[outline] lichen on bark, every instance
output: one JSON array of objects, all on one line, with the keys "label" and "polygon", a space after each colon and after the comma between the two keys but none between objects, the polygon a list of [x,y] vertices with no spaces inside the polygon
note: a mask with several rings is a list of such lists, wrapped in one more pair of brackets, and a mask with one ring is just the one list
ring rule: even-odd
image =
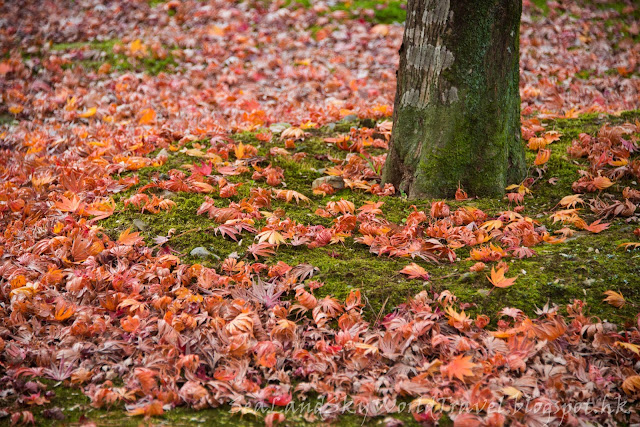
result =
[{"label": "lichen on bark", "polygon": [[521,2],[516,0],[479,0],[472,2],[461,0],[410,0],[400,57],[394,116],[394,128],[388,157],[383,173],[383,181],[391,183],[411,197],[451,197],[460,184],[472,195],[501,195],[506,184],[522,180],[526,170],[520,134],[519,68],[519,33]]}]

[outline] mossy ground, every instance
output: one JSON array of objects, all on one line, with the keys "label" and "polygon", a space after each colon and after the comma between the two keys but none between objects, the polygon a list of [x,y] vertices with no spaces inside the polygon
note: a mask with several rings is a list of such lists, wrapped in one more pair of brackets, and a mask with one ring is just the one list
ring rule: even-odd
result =
[{"label": "mossy ground", "polygon": [[120,40],[114,39],[108,40],[53,44],[50,50],[58,54],[69,54],[72,58],[69,62],[63,65],[63,67],[82,67],[87,70],[97,71],[105,64],[109,64],[112,71],[124,72],[131,71],[140,71],[155,75],[161,72],[171,72],[178,65],[170,51],[162,58],[156,57],[150,52],[146,55],[139,57],[129,56],[123,53],[118,53],[113,49],[118,45],[127,45]]},{"label": "mossy ground", "polygon": [[[360,288],[366,302],[365,316],[374,322],[410,296],[424,289],[438,291],[449,290],[470,307],[466,312],[488,314],[494,322],[499,318],[498,312],[505,307],[515,307],[534,317],[536,308],[550,302],[563,306],[575,298],[588,302],[588,314],[624,325],[633,321],[640,299],[640,251],[623,251],[617,245],[633,239],[634,225],[615,218],[608,229],[599,234],[579,232],[562,244],[536,246],[537,257],[509,261],[511,275],[519,276],[514,286],[506,289],[493,288],[483,273],[470,273],[469,249],[457,250],[459,262],[434,264],[413,259],[430,273],[431,281],[409,280],[397,272],[413,260],[379,257],[369,253],[368,248],[349,239],[344,243],[311,250],[304,247],[281,247],[274,258],[266,260],[270,265],[282,260],[290,265],[308,263],[320,268],[315,278],[326,284],[318,290],[318,296],[331,295],[343,300],[353,288]],[[318,160],[314,155],[328,154],[344,158],[346,153],[322,141],[326,137],[345,132],[358,123],[340,123],[336,127],[311,130],[311,137],[297,143],[297,150],[307,152],[306,160],[297,162],[281,157],[272,159],[272,164],[284,168],[286,187],[311,197],[312,203],[298,205],[275,201],[271,209],[283,208],[287,216],[302,223],[330,225],[330,221],[313,214],[316,208],[325,206],[328,201],[342,198],[352,201],[358,208],[365,200],[384,201],[383,213],[390,220],[400,224],[414,208],[428,209],[432,200],[408,200],[402,197],[380,197],[345,189],[332,196],[314,196],[311,191],[311,181],[322,175],[320,168],[329,166],[327,160]],[[551,223],[550,214],[561,198],[572,193],[571,186],[584,162],[567,159],[566,148],[580,133],[596,134],[604,123],[620,123],[640,119],[640,111],[631,111],[618,116],[589,115],[574,119],[545,121],[546,129],[562,132],[562,138],[551,145],[552,155],[544,176],[532,187],[533,195],[526,199],[524,214],[553,230],[561,228]],[[123,210],[122,201],[138,188],[172,169],[181,169],[184,164],[200,163],[198,159],[177,152],[171,154],[167,163],[161,167],[139,169],[140,184],[119,196],[117,214],[99,223],[112,238],[141,220],[146,226],[142,232],[148,245],[153,246],[152,239],[174,227],[177,234],[197,228],[205,230],[215,224],[205,216],[196,216],[196,211],[204,199],[205,195],[188,193],[167,194],[178,205],[173,211],[156,214],[142,213],[131,207]],[[170,240],[171,247],[180,253],[183,261],[216,267],[233,251],[244,257],[246,247],[253,242],[249,234],[237,243],[201,230]],[[99,410],[90,407],[89,401],[80,391],[62,385],[52,389],[57,393],[49,405],[33,409],[38,421],[44,424],[57,424],[42,417],[42,411],[52,406],[64,407],[68,417],[65,422],[78,422],[83,415],[101,425],[137,425],[140,419],[128,417],[122,408]],[[196,411],[179,408],[154,419],[153,424],[168,425],[216,424],[259,425],[263,421],[250,415],[233,415],[225,408]],[[474,206],[492,216],[511,207],[506,199],[476,199],[467,201],[446,201],[451,207]],[[272,146],[284,146],[278,139],[266,144],[256,140],[254,132],[232,135],[235,140],[259,146],[259,154],[266,154]],[[630,303],[621,310],[602,302],[603,292],[610,289],[621,292]],[[249,181],[247,175],[231,178],[244,183],[234,201],[247,196],[252,186],[267,186],[262,182]],[[217,256],[204,259],[192,257],[188,253],[197,246],[204,246]],[[355,425],[363,422],[357,415],[340,419],[340,424]],[[300,425],[305,419],[288,416],[289,421]],[[623,182],[612,188],[614,193],[631,183]],[[594,219],[585,209],[581,215],[590,222]],[[404,414],[399,417],[411,425],[412,419]],[[527,153],[528,165],[533,163],[533,153]],[[227,199],[220,201],[219,206],[229,203]]]},{"label": "mossy ground", "polygon": [[[632,306],[617,310],[602,302],[602,293],[609,289],[620,291],[631,301],[640,301],[640,289],[637,278],[640,274],[639,253],[619,249],[618,244],[632,239],[634,226],[616,218],[608,229],[600,234],[579,232],[565,243],[554,245],[544,244],[534,248],[538,255],[527,259],[510,261],[511,272],[520,276],[514,287],[493,290],[484,273],[469,273],[469,249],[458,250],[459,262],[434,264],[413,260],[425,267],[432,277],[431,281],[408,280],[398,272],[412,260],[378,257],[369,253],[368,248],[349,239],[344,243],[313,250],[302,247],[282,247],[267,263],[283,261],[290,265],[308,263],[320,268],[318,279],[325,283],[318,293],[343,298],[354,288],[360,288],[368,302],[367,315],[372,321],[381,312],[388,312],[407,298],[425,288],[437,291],[448,289],[465,302],[471,304],[470,311],[484,313],[493,316],[504,306],[516,307],[531,315],[548,301],[562,306],[577,297],[589,303],[591,314],[620,323],[631,321],[635,312]],[[168,229],[175,228],[177,234],[199,228],[204,231],[188,233],[170,241],[170,246],[183,255],[183,262],[198,262],[215,268],[232,252],[244,257],[246,247],[254,241],[247,235],[238,243],[203,230],[216,225],[205,216],[194,214],[206,196],[199,194],[177,193],[170,196],[177,206],[173,211],[156,214],[140,213],[132,206],[99,223],[113,237],[126,228],[136,228],[134,220],[142,221],[147,227],[141,232],[150,246],[154,237],[166,235]],[[391,221],[399,223],[412,211],[412,205],[428,211],[431,200],[408,200],[402,197],[380,197],[346,189],[327,197],[315,196],[311,193],[311,182],[322,175],[320,169],[329,165],[326,160],[317,160],[314,156],[328,153],[335,157],[345,157],[345,152],[323,142],[323,137],[337,134],[324,128],[313,132],[311,137],[297,144],[297,150],[307,152],[307,157],[299,163],[283,157],[274,158],[271,163],[285,170],[286,188],[298,191],[311,198],[311,204],[298,204],[275,201],[271,209],[283,208],[287,216],[301,223],[330,225],[330,221],[313,213],[331,200],[348,199],[359,208],[366,200],[383,201],[382,212]],[[603,123],[619,123],[640,117],[639,112],[630,112],[620,116],[589,115],[580,118],[545,122],[547,129],[562,132],[562,138],[551,146],[552,155],[544,176],[532,187],[533,195],[526,199],[524,213],[553,231],[561,227],[551,222],[550,214],[561,198],[572,193],[571,184],[578,179],[581,162],[567,158],[566,147],[581,133],[595,134]],[[490,216],[496,216],[500,211],[512,209],[506,199],[477,199],[463,202],[447,201],[452,207],[474,206],[483,210]],[[198,161],[181,154],[172,154],[168,162],[160,168],[147,168],[138,172],[143,186],[154,175]],[[261,143],[250,133],[243,133],[233,137],[260,147],[259,154],[265,154],[271,146],[284,146],[278,140],[268,144]],[[244,183],[234,201],[247,196],[252,186],[267,186],[262,182],[245,181],[242,176],[234,179]],[[201,245],[217,256],[202,259],[190,256],[189,252]],[[589,221],[596,219],[585,209],[582,215]],[[620,191],[628,182],[616,186],[614,191]],[[534,155],[528,152],[528,164],[532,163]],[[221,200],[219,206],[227,205],[230,200]],[[133,193],[134,188],[120,198]],[[120,199],[117,209],[123,209]]]},{"label": "mossy ground", "polygon": [[[432,281],[408,280],[398,272],[412,260],[377,257],[351,239],[345,243],[312,250],[301,247],[282,247],[268,263],[283,261],[291,265],[308,263],[320,268],[317,278],[326,284],[317,291],[319,296],[330,294],[343,300],[353,288],[360,288],[366,301],[365,314],[369,320],[374,321],[423,288],[438,291],[448,289],[462,301],[471,304],[468,312],[489,314],[495,322],[498,311],[504,307],[516,307],[531,315],[548,301],[561,306],[576,298],[587,301],[589,314],[624,325],[632,321],[640,302],[640,251],[625,251],[617,247],[620,243],[632,240],[635,226],[616,218],[609,229],[600,234],[578,233],[571,239],[559,245],[542,245],[534,248],[538,255],[534,258],[510,261],[510,273],[519,275],[515,285],[507,289],[494,289],[482,273],[469,273],[468,249],[457,251],[460,261],[453,264],[431,264],[413,259],[429,271]],[[408,200],[402,197],[379,197],[346,189],[328,197],[312,196],[311,181],[323,175],[320,170],[328,165],[328,161],[315,159],[314,154],[327,154],[343,158],[347,154],[323,142],[324,137],[348,132],[351,123],[342,123],[332,130],[325,128],[311,132],[312,136],[297,144],[297,150],[309,154],[302,163],[278,157],[272,164],[284,168],[286,186],[312,198],[312,204],[299,206],[274,201],[272,209],[283,208],[287,216],[302,223],[330,225],[329,221],[312,213],[330,200],[347,199],[359,206],[366,200],[384,201],[383,212],[389,220],[399,223],[412,211],[412,205],[428,210],[431,200]],[[615,116],[591,115],[575,119],[546,121],[547,130],[560,130],[563,138],[551,145],[552,153],[545,176],[532,188],[533,196],[527,199],[524,213],[552,229],[560,228],[550,222],[549,214],[561,198],[571,193],[571,184],[579,177],[578,171],[584,163],[566,158],[566,147],[581,133],[596,134],[602,124],[640,119],[640,111]],[[139,218],[147,226],[142,232],[148,245],[153,246],[152,239],[174,227],[177,234],[199,227],[203,230],[215,224],[206,217],[194,214],[204,199],[204,194],[178,193],[169,196],[178,205],[173,211],[156,214],[140,214],[133,208],[123,209],[122,199],[135,193],[133,188],[118,198],[118,213],[98,224],[113,238]],[[108,410],[91,408],[89,399],[78,389],[42,379],[56,394],[48,405],[23,408],[33,412],[39,425],[69,425],[89,419],[99,425],[120,426],[141,425],[140,417],[128,417],[122,406]],[[170,61],[132,62],[112,52],[117,40],[55,45],[51,49],[67,52],[80,49],[97,52],[96,57],[73,61],[78,65],[95,70],[106,62],[119,71],[134,70],[156,74],[161,71],[169,71],[175,65]],[[190,233],[170,241],[171,247],[183,254],[183,262],[198,262],[216,268],[222,262],[213,256],[204,260],[187,255],[194,247],[205,246],[222,260],[233,251],[243,256],[252,236],[246,235],[240,244],[205,231]],[[154,425],[264,425],[263,420],[248,416],[231,415],[228,407],[199,411],[177,408],[153,419]],[[388,4],[387,8],[374,6],[373,22],[402,22],[405,11],[402,2],[366,1],[355,0],[344,6],[352,10],[365,9],[364,3]],[[139,187],[149,182],[153,176],[200,160],[172,152],[168,163],[158,168],[147,168],[136,172],[140,177]],[[464,202],[447,201],[452,207],[475,206],[492,215],[511,207],[506,200],[478,199]],[[602,303],[602,293],[609,289],[620,291],[630,303],[621,310]],[[259,154],[265,155],[271,146],[259,142],[253,133],[242,133],[232,137],[260,147]],[[245,182],[234,201],[247,196],[252,186],[267,186],[260,182],[252,182],[244,177],[230,179]],[[44,409],[62,407],[67,418],[63,421],[48,420],[43,414]],[[340,425],[361,425],[364,420],[356,415],[340,418]],[[288,415],[289,425],[304,424],[303,418]],[[411,425],[413,420],[407,413],[396,416]],[[544,0],[534,0],[545,10],[549,9]],[[533,163],[533,153],[527,153],[528,165]],[[618,192],[625,186],[624,182],[613,188]],[[2,418],[0,425],[8,425],[9,419]],[[335,8],[342,9],[343,2],[337,2]],[[0,121],[13,119],[4,114]],[[554,185],[548,182],[551,178],[558,178]],[[585,214],[589,222],[595,218]],[[162,2],[151,0],[154,6]]]}]

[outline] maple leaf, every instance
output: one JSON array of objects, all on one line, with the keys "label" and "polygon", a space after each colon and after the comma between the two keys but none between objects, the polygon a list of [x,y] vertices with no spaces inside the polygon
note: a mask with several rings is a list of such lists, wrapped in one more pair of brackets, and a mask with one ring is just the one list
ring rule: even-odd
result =
[{"label": "maple leaf", "polygon": [[144,125],[152,123],[156,118],[156,113],[154,109],[150,108],[145,108],[147,109],[142,110],[138,122],[139,125]]},{"label": "maple leaf", "polygon": [[618,341],[614,344],[617,346],[623,348],[630,351],[634,353],[638,356],[640,356],[640,346],[631,343]]},{"label": "maple leaf", "polygon": [[561,238],[553,236],[547,233],[545,233],[543,237],[543,240],[548,243],[553,244],[559,244],[564,242],[565,240],[566,242],[566,237],[563,237]]},{"label": "maple leaf", "polygon": [[458,312],[450,305],[448,305],[445,310],[445,312],[448,318],[448,324],[454,327],[459,330],[467,330],[471,325],[471,317],[466,314],[464,310]]},{"label": "maple leaf", "polygon": [[599,233],[605,230],[609,227],[610,223],[600,224],[601,220],[599,219],[587,226],[584,227],[584,229],[593,233]]},{"label": "maple leaf", "polygon": [[158,400],[154,400],[153,402],[140,406],[127,408],[127,416],[143,416],[146,418],[163,415],[164,411],[162,402]]},{"label": "maple leaf", "polygon": [[317,306],[318,302],[316,297],[311,293],[307,291],[304,288],[300,287],[296,289],[296,298],[299,303],[303,307],[308,310],[312,310]]},{"label": "maple leaf", "polygon": [[425,280],[429,280],[430,278],[428,272],[422,267],[415,263],[411,263],[400,271],[400,273],[407,275],[409,279],[417,279],[419,278]]},{"label": "maple leaf", "polygon": [[267,229],[256,235],[256,238],[259,239],[259,243],[266,242],[272,245],[278,246],[281,244],[287,244],[282,234],[275,230]]},{"label": "maple leaf", "polygon": [[60,301],[57,305],[54,315],[55,320],[59,321],[63,321],[71,317],[76,311],[74,307],[70,304],[64,301]]},{"label": "maple leaf", "polygon": [[291,202],[291,200],[295,199],[297,204],[301,202],[310,202],[310,199],[304,195],[296,191],[292,190],[274,190],[275,198],[286,201],[287,202]]},{"label": "maple leaf", "polygon": [[547,149],[540,149],[537,154],[536,159],[535,157],[534,163],[536,166],[540,166],[548,162],[549,159],[551,154],[551,150]]},{"label": "maple leaf", "polygon": [[210,161],[208,162],[203,162],[199,165],[198,165],[194,163],[191,167],[192,172],[195,173],[200,174],[204,176],[208,176],[212,174],[214,164]]},{"label": "maple leaf", "polygon": [[486,266],[486,264],[482,262],[478,262],[471,266],[469,270],[472,272],[479,272],[485,270]]},{"label": "maple leaf", "polygon": [[238,412],[241,416],[248,415],[252,415],[256,417],[256,418],[260,418],[261,416],[258,412],[254,410],[249,407],[245,407],[239,406],[236,405],[231,408],[230,413],[234,414],[238,414]]},{"label": "maple leaf", "polygon": [[247,247],[247,252],[253,256],[256,261],[259,256],[266,257],[270,257],[275,255],[274,245],[267,242],[263,242],[261,243],[253,244]]},{"label": "maple leaf", "polygon": [[480,227],[489,231],[502,228],[503,224],[503,222],[499,220],[491,220],[482,224]]},{"label": "maple leaf", "polygon": [[276,424],[280,424],[284,422],[286,419],[286,415],[282,413],[278,412],[270,412],[270,413],[266,415],[264,420],[265,422],[265,427],[272,427],[276,425]]},{"label": "maple leaf", "polygon": [[579,196],[581,195],[574,194],[576,195],[571,195],[563,197],[560,201],[559,204],[564,207],[570,208],[574,208],[577,204],[584,204],[584,200]]},{"label": "maple leaf", "polygon": [[543,149],[547,146],[548,142],[545,138],[535,137],[533,137],[528,140],[527,146],[530,150],[534,151],[538,150]]},{"label": "maple leaf", "polygon": [[305,134],[304,130],[294,127],[290,127],[286,129],[281,133],[280,138],[282,140],[290,138],[295,140],[304,138]]},{"label": "maple leaf", "polygon": [[458,186],[458,187],[455,194],[455,200],[460,201],[467,200],[468,198],[468,196],[467,192],[462,189],[462,187]]},{"label": "maple leaf", "polygon": [[601,176],[598,176],[592,180],[593,185],[599,190],[603,190],[612,186],[614,184],[613,183],[609,178]]},{"label": "maple leaf", "polygon": [[67,212],[78,213],[82,212],[85,205],[74,193],[70,199],[65,197],[66,196],[61,196],[61,201],[55,202],[54,207],[59,210],[63,212]]},{"label": "maple leaf", "polygon": [[131,233],[131,228],[129,228],[120,233],[117,241],[122,244],[128,246],[134,246],[138,243],[143,242],[143,238],[141,237],[139,232],[135,232]]},{"label": "maple leaf", "polygon": [[73,370],[73,362],[66,363],[64,357],[62,357],[57,365],[55,362],[55,358],[51,363],[50,367],[43,370],[43,374],[49,378],[58,381],[64,381],[71,377]]},{"label": "maple leaf", "polygon": [[122,301],[117,307],[120,309],[128,309],[130,313],[139,312],[144,314],[147,310],[147,305],[143,302],[141,302],[133,298],[127,298]]},{"label": "maple leaf", "polygon": [[492,266],[491,273],[491,277],[486,276],[489,281],[495,286],[501,288],[505,288],[513,285],[518,276],[510,278],[505,278],[505,268],[501,267],[497,270]]},{"label": "maple leaf", "polygon": [[358,209],[359,212],[368,213],[376,215],[381,215],[382,213],[382,209],[381,211],[380,207],[385,204],[382,202],[365,201],[363,205]]},{"label": "maple leaf", "polygon": [[465,381],[465,377],[470,377],[474,376],[473,370],[479,366],[472,362],[472,356],[467,356],[459,355],[446,365],[441,366],[441,371],[443,375],[447,375],[451,381],[454,377],[463,382]]},{"label": "maple leaf", "polygon": [[347,200],[341,199],[338,201],[331,201],[327,203],[327,210],[335,215],[342,214],[352,213],[355,211],[355,207],[353,203]]},{"label": "maple leaf", "polygon": [[626,303],[626,302],[622,294],[614,291],[612,290],[608,290],[603,293],[607,296],[603,301],[617,308],[622,308]]},{"label": "maple leaf", "polygon": [[94,256],[98,254],[104,250],[104,247],[101,241],[97,240],[94,241],[90,238],[84,238],[79,236],[74,239],[71,249],[71,254],[75,262],[80,262],[86,260],[90,256]]},{"label": "maple leaf", "polygon": [[624,248],[628,250],[632,250],[640,248],[640,242],[625,242],[618,245],[618,247],[620,247]]},{"label": "maple leaf", "polygon": [[640,375],[633,375],[626,378],[622,384],[622,389],[626,394],[631,395],[640,393]]},{"label": "maple leaf", "polygon": [[258,278],[253,284],[251,293],[256,300],[261,303],[267,308],[271,308],[275,306],[280,302],[279,298],[283,293],[283,291],[278,291],[277,283],[271,282],[266,282]]},{"label": "maple leaf", "polygon": [[91,221],[96,221],[104,219],[110,216],[114,213],[116,206],[114,199],[107,199],[109,200],[99,202],[95,202],[85,208],[84,213],[95,217]]},{"label": "maple leaf", "polygon": [[140,385],[142,390],[145,394],[149,394],[157,385],[155,378],[157,376],[157,372],[151,369],[145,368],[137,368],[134,370],[134,374]]},{"label": "maple leaf", "polygon": [[91,117],[95,115],[97,111],[97,108],[95,107],[91,107],[83,113],[79,114],[78,117],[83,118],[87,118]]},{"label": "maple leaf", "polygon": [[310,264],[300,264],[292,268],[288,273],[289,277],[295,278],[297,281],[302,282],[313,277],[315,273],[319,271],[318,268]]}]

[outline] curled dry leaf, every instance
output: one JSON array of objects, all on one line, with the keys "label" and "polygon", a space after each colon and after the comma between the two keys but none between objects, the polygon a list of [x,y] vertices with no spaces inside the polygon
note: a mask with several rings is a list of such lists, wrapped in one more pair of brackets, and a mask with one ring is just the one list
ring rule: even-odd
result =
[{"label": "curled dry leaf", "polygon": [[606,297],[603,301],[617,308],[622,308],[626,303],[626,302],[622,294],[614,291],[612,290],[608,290],[603,293],[607,296]]}]

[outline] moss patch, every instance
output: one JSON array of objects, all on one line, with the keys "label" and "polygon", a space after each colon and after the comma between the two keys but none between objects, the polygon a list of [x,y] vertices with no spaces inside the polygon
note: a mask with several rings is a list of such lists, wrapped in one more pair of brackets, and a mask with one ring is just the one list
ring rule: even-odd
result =
[{"label": "moss patch", "polygon": [[[312,250],[305,247],[282,246],[275,257],[265,261],[270,265],[282,260],[290,265],[308,263],[320,268],[316,278],[326,284],[317,291],[319,296],[332,295],[338,298],[345,298],[353,287],[361,289],[367,301],[365,312],[368,319],[374,320],[382,313],[387,313],[411,295],[423,289],[438,291],[449,289],[463,302],[469,304],[470,313],[483,313],[495,317],[504,306],[516,307],[533,316],[537,307],[541,307],[549,301],[562,306],[577,297],[589,303],[591,314],[622,324],[631,321],[635,312],[631,306],[618,310],[602,302],[602,293],[609,289],[620,291],[629,301],[640,300],[640,290],[634,285],[640,272],[638,260],[640,252],[629,252],[618,248],[617,244],[633,239],[633,226],[617,218],[609,229],[599,234],[576,233],[574,237],[559,245],[544,244],[533,248],[538,255],[530,259],[509,260],[510,276],[519,275],[515,285],[507,289],[493,289],[483,273],[469,273],[469,249],[457,250],[459,261],[454,263],[431,264],[418,260],[378,257],[368,252],[368,247],[355,243],[351,237],[343,243]],[[169,196],[178,205],[173,211],[156,214],[141,214],[131,207],[99,223],[114,238],[119,232],[134,225],[135,219],[147,225],[142,233],[149,246],[155,236],[164,236],[171,227],[179,234],[189,230],[201,229],[170,241],[170,246],[184,256],[183,262],[197,262],[216,268],[225,257],[235,251],[240,257],[247,256],[246,247],[253,242],[253,235],[245,234],[239,243],[213,234],[208,230],[216,225],[205,216],[195,214],[205,195],[188,193],[177,193]],[[316,209],[341,198],[352,201],[358,207],[368,200],[385,202],[382,208],[385,218],[399,224],[412,212],[412,205],[428,211],[431,199],[409,200],[402,197],[381,197],[346,189],[325,197],[311,195],[311,182],[322,174],[321,170],[331,165],[322,155],[344,158],[347,153],[323,142],[323,138],[337,133],[327,127],[311,131],[312,137],[296,143],[296,150],[308,153],[302,161],[280,156],[268,159],[271,163],[284,169],[286,188],[301,192],[312,199],[309,205],[274,201],[270,210],[282,208],[287,216],[303,224],[331,225],[331,221],[314,214]],[[566,147],[582,132],[595,135],[603,123],[620,123],[640,117],[640,112],[634,111],[619,116],[587,115],[580,118],[546,121],[545,128],[562,132],[562,138],[551,145],[552,154],[545,175],[532,186],[533,196],[526,199],[524,214],[538,221],[550,230],[556,230],[562,226],[552,224],[549,215],[562,197],[572,193],[571,184],[579,177],[578,170],[585,165],[567,158]],[[482,209],[490,216],[513,208],[506,199],[485,198],[459,202],[447,201],[451,207],[472,206]],[[146,168],[138,171],[142,185],[173,168],[200,161],[174,152],[166,164],[158,168]],[[408,280],[398,272],[412,260],[423,265],[432,276],[432,281]],[[233,135],[234,139],[259,147],[259,155],[266,155],[272,146],[285,147],[277,138],[267,144],[258,141],[253,132]],[[267,186],[264,182],[250,182],[248,174],[231,179],[244,183],[234,201],[247,197],[252,186]],[[192,257],[189,252],[200,245],[216,255],[203,259]],[[133,193],[135,189],[121,195],[117,208],[122,210],[122,199]],[[596,219],[585,210],[582,215],[588,222]],[[230,199],[219,199],[218,206],[228,205]],[[530,152],[527,157],[529,165],[534,159]],[[616,193],[622,189],[617,186],[609,189]],[[259,220],[255,226],[264,226],[264,220]]]},{"label": "moss patch", "polygon": [[161,72],[171,72],[178,65],[170,51],[161,56],[148,52],[148,54],[137,58],[130,56],[113,49],[117,46],[123,45],[121,41],[114,39],[113,40],[67,43],[54,44],[51,48],[52,51],[64,52],[70,61],[65,67],[79,66],[93,70],[97,70],[105,64],[109,64],[112,70],[123,72],[124,71],[138,71],[156,75]]}]

